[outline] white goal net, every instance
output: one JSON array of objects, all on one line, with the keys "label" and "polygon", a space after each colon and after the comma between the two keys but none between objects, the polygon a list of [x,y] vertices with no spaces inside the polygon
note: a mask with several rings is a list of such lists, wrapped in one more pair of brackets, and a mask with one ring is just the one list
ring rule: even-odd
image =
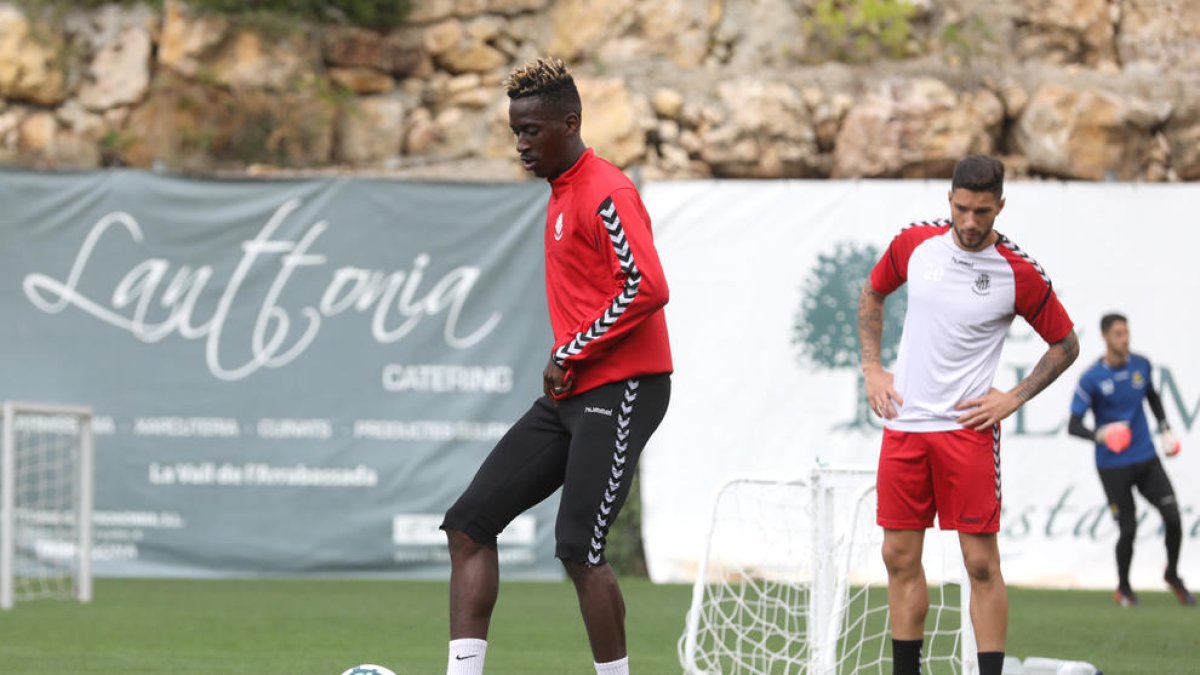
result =
[{"label": "white goal net", "polygon": [[3,404],[0,450],[0,609],[12,608],[15,602],[47,598],[91,600],[91,566],[93,471],[92,412],[86,408],[8,402]]},{"label": "white goal net", "polygon": [[[699,569],[684,633],[678,644],[681,664],[688,675],[884,675],[891,672],[886,572],[881,559],[882,530],[875,524],[874,469],[855,467],[821,467],[802,480],[788,481],[749,479],[732,480],[721,489],[715,503],[704,558]],[[962,625],[969,599],[964,591],[961,555],[954,532],[928,531],[924,559],[931,599],[926,626],[923,672],[934,675],[969,675],[976,672],[974,640],[969,621]]]}]

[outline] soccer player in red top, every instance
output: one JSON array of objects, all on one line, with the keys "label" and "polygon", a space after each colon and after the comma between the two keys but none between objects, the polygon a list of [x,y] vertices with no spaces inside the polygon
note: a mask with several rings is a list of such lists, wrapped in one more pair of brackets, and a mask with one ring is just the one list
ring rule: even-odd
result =
[{"label": "soccer player in red top", "polygon": [[[996,537],[1001,509],[1000,458],[1000,422],[1056,379],[1078,356],[1079,344],[1071,322],[1042,267],[992,226],[1003,207],[1003,164],[992,157],[977,155],[964,158],[955,167],[949,199],[952,218],[914,224],[899,232],[874,268],[860,296],[858,317],[866,395],[872,410],[886,421],[877,477],[878,522],[884,529],[883,557],[887,570],[895,675],[919,675],[925,619],[929,603],[922,560],[925,530],[933,525],[935,512],[941,528],[957,531],[971,586],[970,615],[978,642],[980,675],[1001,675],[1006,640],[1008,607]],[[1006,392],[991,386],[1007,331],[1015,315],[1021,315],[1050,346],[1028,377]],[[908,305],[894,374],[884,370],[879,358],[885,297],[907,282]]]},{"label": "soccer player in red top", "polygon": [[498,594],[497,536],[516,516],[563,488],[555,529],[556,551],[576,589],[598,675],[628,675],[623,600],[615,575],[604,559],[606,536],[627,497],[640,452],[667,412],[672,364],[663,307],[668,299],[668,289],[652,238],[650,219],[634,185],[617,167],[595,155],[580,138],[581,101],[573,79],[560,60],[543,58],[526,64],[506,78],[510,124],[523,167],[551,183],[544,238],[547,299],[554,343],[543,373],[543,394],[498,443],[444,519],[451,558],[449,675],[482,674],[489,620]]}]

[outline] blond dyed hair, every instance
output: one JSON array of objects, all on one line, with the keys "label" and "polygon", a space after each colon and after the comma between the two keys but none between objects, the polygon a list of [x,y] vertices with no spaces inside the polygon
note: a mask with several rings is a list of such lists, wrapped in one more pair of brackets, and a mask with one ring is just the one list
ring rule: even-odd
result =
[{"label": "blond dyed hair", "polygon": [[579,113],[581,106],[578,92],[573,78],[566,65],[561,59],[554,57],[542,57],[531,61],[513,70],[502,82],[509,99],[515,99],[529,97],[541,97],[559,105],[565,105],[568,109]]}]

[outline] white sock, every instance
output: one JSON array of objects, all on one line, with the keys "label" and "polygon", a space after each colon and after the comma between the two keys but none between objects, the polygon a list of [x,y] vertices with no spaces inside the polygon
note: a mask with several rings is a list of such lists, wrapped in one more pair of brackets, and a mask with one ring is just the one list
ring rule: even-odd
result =
[{"label": "white sock", "polygon": [[617,660],[605,663],[594,663],[597,675],[629,675],[629,663],[628,656]]},{"label": "white sock", "polygon": [[447,675],[482,675],[487,644],[486,640],[474,639],[459,639],[449,641],[449,651],[447,671]]}]

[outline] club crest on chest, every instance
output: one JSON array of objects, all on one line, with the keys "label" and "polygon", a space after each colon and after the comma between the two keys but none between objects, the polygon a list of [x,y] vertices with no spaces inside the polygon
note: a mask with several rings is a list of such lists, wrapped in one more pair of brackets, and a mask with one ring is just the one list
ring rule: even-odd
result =
[{"label": "club crest on chest", "polygon": [[991,282],[990,277],[987,272],[982,272],[975,278],[972,289],[977,295],[989,295],[991,288]]}]

